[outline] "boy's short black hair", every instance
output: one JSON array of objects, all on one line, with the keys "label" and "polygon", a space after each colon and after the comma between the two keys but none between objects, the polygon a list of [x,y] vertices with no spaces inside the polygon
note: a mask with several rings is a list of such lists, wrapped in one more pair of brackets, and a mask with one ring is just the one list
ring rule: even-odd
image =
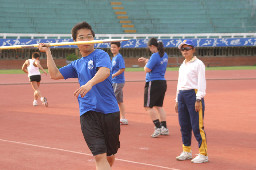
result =
[{"label": "boy's short black hair", "polygon": [[119,48],[121,45],[121,43],[119,42],[111,42],[111,44],[114,44],[118,46]]},{"label": "boy's short black hair", "polygon": [[84,21],[79,23],[78,23],[72,28],[72,32],[71,30],[73,40],[76,40],[77,36],[77,31],[81,29],[87,29],[91,30],[93,37],[95,37],[95,34],[93,30],[92,29],[91,25]]},{"label": "boy's short black hair", "polygon": [[40,53],[38,52],[33,52],[32,55],[33,58],[39,58],[40,57]]}]

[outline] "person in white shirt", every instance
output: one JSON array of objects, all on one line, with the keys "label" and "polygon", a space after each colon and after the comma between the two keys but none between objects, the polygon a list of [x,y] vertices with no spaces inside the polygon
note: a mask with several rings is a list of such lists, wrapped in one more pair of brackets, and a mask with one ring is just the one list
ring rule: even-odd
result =
[{"label": "person in white shirt", "polygon": [[48,103],[46,97],[43,97],[39,89],[41,79],[41,75],[39,69],[41,69],[47,76],[47,73],[40,64],[40,60],[39,59],[40,55],[38,52],[34,52],[32,55],[32,59],[29,59],[25,61],[22,67],[22,70],[26,73],[27,73],[31,84],[34,91],[34,97],[33,106],[38,106],[37,99],[40,99],[42,103],[45,107],[48,107]]},{"label": "person in white shirt", "polygon": [[[204,114],[205,106],[204,97],[206,93],[205,64],[194,55],[195,51],[194,43],[190,40],[184,40],[178,47],[185,58],[179,69],[179,75],[177,87],[175,110],[178,114],[181,133],[182,135],[183,147],[183,151],[180,155],[176,157],[177,160],[182,161],[190,159],[192,163],[201,163],[208,162],[207,146],[206,139],[206,135],[204,129]],[[192,157],[191,144],[192,130],[195,137],[198,143],[199,149],[199,153],[193,160]]]}]

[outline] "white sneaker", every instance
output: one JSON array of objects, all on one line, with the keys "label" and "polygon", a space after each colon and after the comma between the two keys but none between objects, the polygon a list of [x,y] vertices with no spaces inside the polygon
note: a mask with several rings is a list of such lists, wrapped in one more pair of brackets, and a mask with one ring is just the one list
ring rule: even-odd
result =
[{"label": "white sneaker", "polygon": [[180,155],[176,157],[176,160],[180,161],[189,160],[187,159],[192,159],[192,152],[187,152],[183,151]]},{"label": "white sneaker", "polygon": [[126,119],[120,119],[120,124],[123,125],[128,125],[128,120]]},{"label": "white sneaker", "polygon": [[38,104],[36,100],[33,101],[33,106],[37,106]]},{"label": "white sneaker", "polygon": [[167,127],[166,129],[163,125],[161,128],[161,135],[169,135],[169,131]]},{"label": "white sneaker", "polygon": [[154,138],[158,137],[161,133],[161,128],[155,128],[154,133],[150,136]]},{"label": "white sneaker", "polygon": [[48,107],[48,103],[46,97],[43,97],[41,100],[43,105],[46,107]]},{"label": "white sneaker", "polygon": [[203,163],[208,162],[208,156],[205,156],[201,154],[197,154],[197,156],[193,159],[190,161],[193,163]]}]

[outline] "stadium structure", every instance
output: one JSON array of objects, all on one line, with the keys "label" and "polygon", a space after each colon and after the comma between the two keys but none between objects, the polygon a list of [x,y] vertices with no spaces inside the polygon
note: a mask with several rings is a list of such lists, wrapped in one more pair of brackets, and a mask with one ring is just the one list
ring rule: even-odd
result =
[{"label": "stadium structure", "polygon": [[[208,67],[215,66],[256,65],[256,0],[157,0],[119,0],[115,1],[107,0],[46,0],[42,1],[28,0],[0,0],[0,46],[7,46],[23,44],[36,44],[42,42],[62,42],[73,41],[71,37],[71,29],[76,23],[84,21],[88,22],[92,27],[96,34],[96,39],[114,39],[127,38],[131,40],[122,43],[121,53],[125,58],[127,67],[143,66],[137,62],[137,58],[142,56],[149,57],[151,53],[146,49],[148,38],[155,37],[163,41],[167,53],[169,57],[169,66],[179,66],[183,59],[177,47],[179,43],[186,39],[191,39],[196,45],[197,49],[196,54]],[[15,50],[2,50],[0,53],[0,69],[20,68],[25,59],[30,58],[32,53],[38,49],[17,49]],[[78,49],[74,46],[64,46],[51,49],[59,68],[66,64],[66,57],[72,54],[79,56]],[[105,43],[101,44],[95,44],[95,48],[101,48],[110,54],[110,44]],[[45,55],[41,63],[45,64]]]}]

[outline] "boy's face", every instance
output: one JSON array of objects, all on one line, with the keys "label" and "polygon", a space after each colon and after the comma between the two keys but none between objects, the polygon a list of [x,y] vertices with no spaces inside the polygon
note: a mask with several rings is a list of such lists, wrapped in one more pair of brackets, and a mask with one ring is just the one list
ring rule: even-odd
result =
[{"label": "boy's face", "polygon": [[[81,29],[77,31],[77,36],[75,41],[89,41],[94,40],[93,34],[92,34],[91,30],[87,29]],[[86,53],[90,52],[94,50],[94,44],[85,44],[83,45],[78,45],[78,47],[81,52],[85,52]]]},{"label": "boy's face", "polygon": [[120,49],[120,47],[119,47],[115,44],[111,44],[111,52],[114,54],[118,54]]}]

